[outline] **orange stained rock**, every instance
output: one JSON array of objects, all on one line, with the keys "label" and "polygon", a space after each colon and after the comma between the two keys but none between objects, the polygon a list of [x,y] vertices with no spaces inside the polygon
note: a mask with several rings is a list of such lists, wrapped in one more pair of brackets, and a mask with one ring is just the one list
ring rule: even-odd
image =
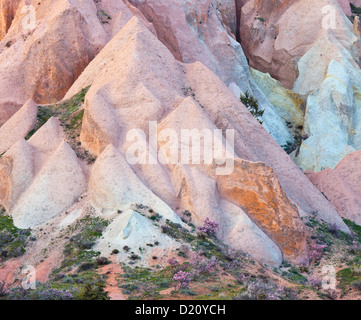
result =
[{"label": "orange stained rock", "polygon": [[292,262],[299,263],[307,260],[307,251],[306,236],[303,224],[296,206],[291,202],[282,188],[275,174],[271,168],[262,163],[256,163],[243,160],[236,160],[235,164],[235,168],[232,174],[227,176],[218,176],[217,181],[219,192],[222,197],[240,206],[259,227],[279,246],[286,259]]}]

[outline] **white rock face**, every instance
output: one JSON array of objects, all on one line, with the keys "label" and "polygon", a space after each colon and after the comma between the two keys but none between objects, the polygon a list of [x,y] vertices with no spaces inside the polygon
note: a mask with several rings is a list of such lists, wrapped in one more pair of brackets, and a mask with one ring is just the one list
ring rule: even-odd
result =
[{"label": "white rock face", "polygon": [[296,163],[304,170],[319,171],[327,167],[333,168],[348,154],[361,148],[359,128],[360,128],[360,93],[361,73],[357,49],[358,39],[351,23],[341,11],[337,9],[335,18],[337,29],[322,29],[318,32],[316,40],[305,54],[301,58],[298,63],[299,75],[294,85],[294,91],[307,98],[305,121],[305,134],[308,138],[302,144]]},{"label": "white rock face", "polygon": [[103,209],[106,211],[115,211],[119,210],[124,211],[137,204],[147,206],[167,219],[180,223],[180,219],[167,204],[160,199],[143,184],[132,170],[121,153],[120,153],[110,144],[99,157],[94,165],[91,175],[89,188],[90,200],[94,207]]},{"label": "white rock face", "polygon": [[66,142],[63,142],[54,153],[34,179],[28,189],[24,192],[11,212],[16,225],[21,228],[31,228],[42,224],[50,220],[64,211],[73,204],[78,197],[86,190],[86,181],[82,169],[74,152]]},{"label": "white rock face", "polygon": [[59,228],[63,228],[64,229],[75,222],[81,215],[82,211],[82,209],[76,209],[66,215],[66,217],[62,220],[61,221],[59,225]]},{"label": "white rock face", "polygon": [[[146,264],[146,260],[151,257],[152,248],[146,244],[150,244],[157,248],[158,255],[161,256],[167,257],[171,251],[180,246],[179,242],[178,242],[161,232],[160,228],[154,225],[151,220],[130,209],[124,212],[114,219],[112,223],[105,230],[102,237],[98,242],[94,248],[94,250],[102,252],[103,255],[108,256],[111,254],[114,249],[120,250],[117,256],[118,261],[129,261],[129,257],[130,253],[126,253],[123,249],[124,246],[127,246],[136,254],[141,257],[141,264]],[[142,251],[138,250],[142,247]]]},{"label": "white rock face", "polygon": [[325,78],[320,87],[309,95],[307,102],[307,108],[305,122],[305,131],[309,138],[303,142],[296,162],[302,169],[307,170],[319,171],[327,167],[333,168],[348,154],[354,151],[361,149],[360,133],[355,130],[361,127],[360,106],[358,98],[354,99],[357,95],[359,84],[356,84],[356,79],[361,80],[361,70],[349,74],[349,69],[336,60],[332,60],[329,65],[326,72]]}]

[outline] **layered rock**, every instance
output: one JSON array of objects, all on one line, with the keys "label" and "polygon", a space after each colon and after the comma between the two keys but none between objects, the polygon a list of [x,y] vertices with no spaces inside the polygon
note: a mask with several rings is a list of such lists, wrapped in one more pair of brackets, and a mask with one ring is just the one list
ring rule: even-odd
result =
[{"label": "layered rock", "polygon": [[62,142],[57,149],[37,175],[34,178],[31,184],[21,196],[11,212],[16,225],[23,229],[37,226],[49,221],[53,218],[62,213],[73,204],[78,197],[86,190],[86,181],[82,169],[74,152],[66,142]]},{"label": "layered rock", "polygon": [[[103,235],[94,248],[106,255],[110,255],[114,249],[127,247],[131,249],[141,248],[143,264],[147,265],[147,260],[151,260],[155,256],[161,261],[166,262],[175,249],[179,248],[181,244],[160,231],[160,229],[151,222],[151,220],[135,211],[129,209],[114,219],[112,223],[108,226]],[[127,255],[121,252],[117,256],[117,261],[126,261],[129,259]]]}]

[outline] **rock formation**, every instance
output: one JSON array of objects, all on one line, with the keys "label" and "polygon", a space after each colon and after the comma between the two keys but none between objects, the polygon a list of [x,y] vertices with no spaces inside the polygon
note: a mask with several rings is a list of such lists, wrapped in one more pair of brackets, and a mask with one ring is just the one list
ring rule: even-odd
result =
[{"label": "rock formation", "polygon": [[[110,223],[94,248],[109,257],[114,247],[146,247],[148,243],[160,242],[158,249],[148,246],[145,260],[151,260],[155,254],[165,256],[182,247],[174,238],[170,239],[153,218],[183,230],[201,227],[207,217],[218,224],[217,239],[234,250],[238,250],[267,265],[278,267],[285,261],[298,265],[309,264],[309,239],[304,221],[313,216],[347,234],[351,231],[342,218],[361,224],[361,193],[359,185],[361,138],[361,71],[360,66],[361,48],[358,12],[352,9],[361,5],[360,1],[314,0],[250,0],[246,1],[210,0],[193,1],[157,0],[136,1],[94,0],[12,1],[0,0],[0,204],[12,218],[17,228],[38,230],[49,224],[58,232],[75,223],[89,210]],[[247,94],[262,112],[258,118],[239,99]],[[125,261],[125,255],[117,254],[117,261]],[[61,103],[68,107],[59,110]]]}]

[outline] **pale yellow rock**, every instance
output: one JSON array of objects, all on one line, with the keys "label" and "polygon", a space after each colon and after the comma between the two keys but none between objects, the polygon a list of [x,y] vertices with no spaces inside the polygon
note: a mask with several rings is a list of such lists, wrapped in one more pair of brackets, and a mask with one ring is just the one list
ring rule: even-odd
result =
[{"label": "pale yellow rock", "polygon": [[305,109],[305,103],[300,95],[296,93],[291,90],[285,89],[280,82],[272,78],[269,74],[265,74],[252,68],[251,69],[251,74],[256,83],[276,109],[278,113],[285,122],[290,122],[296,127],[302,127],[304,123]]}]

